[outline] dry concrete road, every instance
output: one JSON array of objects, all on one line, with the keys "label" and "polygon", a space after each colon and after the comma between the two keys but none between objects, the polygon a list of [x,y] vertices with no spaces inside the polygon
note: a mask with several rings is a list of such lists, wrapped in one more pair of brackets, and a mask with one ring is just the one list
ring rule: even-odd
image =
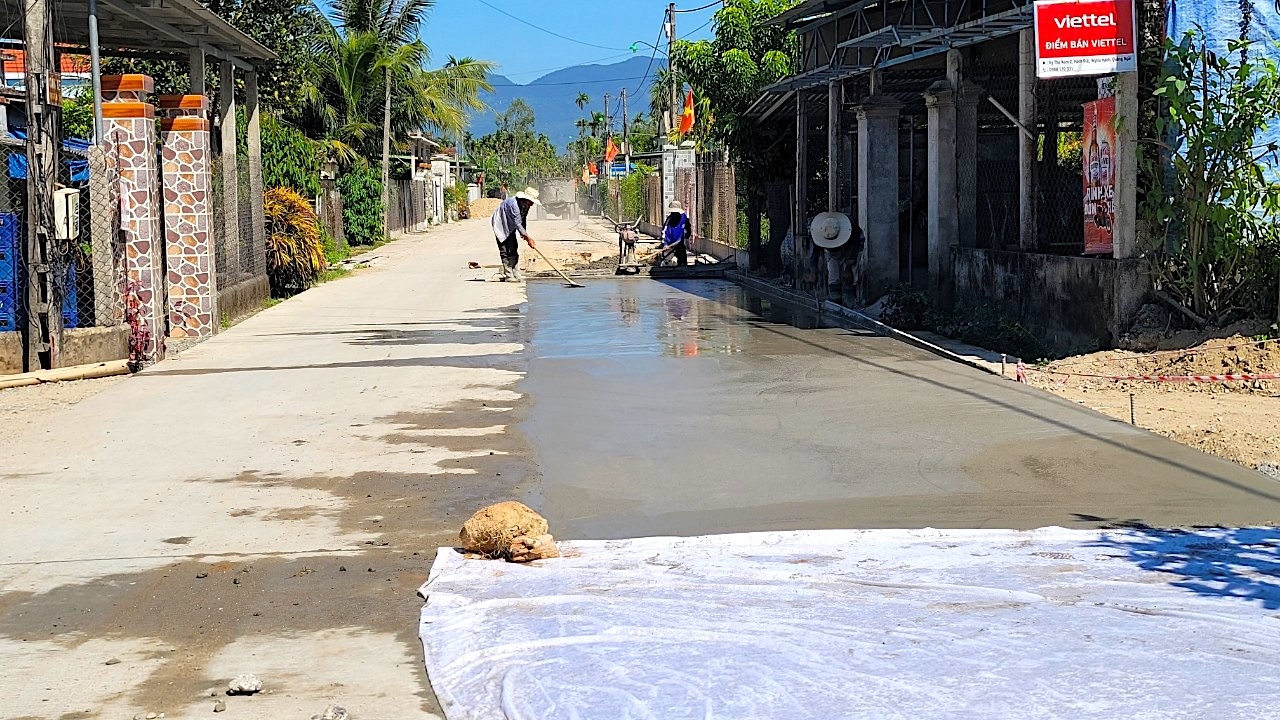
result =
[{"label": "dry concrete road", "polygon": [[[420,663],[416,597],[436,547],[452,544],[462,519],[487,502],[522,497],[546,511],[560,536],[579,537],[716,532],[788,527],[1081,525],[1126,518],[1166,524],[1265,522],[1280,515],[1280,486],[1254,473],[1123,426],[1036,391],[991,378],[884,339],[832,329],[802,330],[771,321],[771,307],[724,284],[604,280],[574,291],[549,283],[521,286],[486,281],[493,270],[466,270],[468,261],[497,262],[486,222],[478,219],[379,249],[375,267],[282,304],[181,355],[67,408],[8,424],[0,445],[0,660],[7,684],[0,698],[2,718],[125,718],[154,711],[175,718],[205,716],[231,676],[250,671],[265,679],[265,694],[227,699],[224,718],[306,718],[337,702],[358,718],[430,718],[439,713]],[[556,257],[609,250],[597,234],[561,222],[534,226]]]}]

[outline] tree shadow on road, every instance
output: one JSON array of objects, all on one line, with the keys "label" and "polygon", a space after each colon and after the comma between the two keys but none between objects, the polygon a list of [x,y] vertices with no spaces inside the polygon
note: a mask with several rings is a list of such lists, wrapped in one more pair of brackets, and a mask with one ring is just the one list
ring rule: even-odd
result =
[{"label": "tree shadow on road", "polygon": [[1170,575],[1170,584],[1203,596],[1235,598],[1260,604],[1268,610],[1280,609],[1280,528],[1198,528],[1189,530],[1152,528],[1129,520],[1121,530],[1106,534],[1093,546],[1123,551],[1127,559],[1142,569]]}]

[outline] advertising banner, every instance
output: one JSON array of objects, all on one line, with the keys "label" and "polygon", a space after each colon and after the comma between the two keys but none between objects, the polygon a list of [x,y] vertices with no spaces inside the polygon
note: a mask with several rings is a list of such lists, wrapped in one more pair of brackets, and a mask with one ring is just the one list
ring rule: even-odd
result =
[{"label": "advertising banner", "polygon": [[1134,0],[1042,0],[1034,4],[1034,22],[1036,41],[1037,76],[1041,78],[1099,75],[1137,71],[1137,38]]},{"label": "advertising banner", "polygon": [[1115,114],[1115,97],[1098,100],[1084,105],[1084,127],[1082,153],[1082,161],[1084,192],[1084,255],[1111,255],[1113,251],[1116,134],[1114,118]]}]

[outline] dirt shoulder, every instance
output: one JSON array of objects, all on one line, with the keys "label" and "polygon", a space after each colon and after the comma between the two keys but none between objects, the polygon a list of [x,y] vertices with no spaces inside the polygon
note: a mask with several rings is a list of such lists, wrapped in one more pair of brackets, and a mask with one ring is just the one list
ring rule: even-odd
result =
[{"label": "dirt shoulder", "polygon": [[1280,464],[1280,381],[1230,381],[1224,382],[1112,380],[1116,377],[1280,374],[1280,341],[1261,342],[1239,335],[1230,338],[1208,340],[1187,349],[1146,353],[1113,350],[1068,358],[1031,370],[1027,376],[1032,385],[1126,422],[1130,420],[1132,399],[1133,416],[1139,426],[1201,450],[1252,468]]}]

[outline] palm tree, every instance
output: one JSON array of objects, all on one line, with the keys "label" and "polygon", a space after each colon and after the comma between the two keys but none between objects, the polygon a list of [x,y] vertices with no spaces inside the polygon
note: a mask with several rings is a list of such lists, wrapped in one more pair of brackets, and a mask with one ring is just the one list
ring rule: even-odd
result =
[{"label": "palm tree", "polygon": [[584,110],[586,106],[590,104],[590,97],[584,92],[580,92],[576,98],[575,103],[579,108],[580,110]]},{"label": "palm tree", "polygon": [[392,137],[430,126],[459,133],[465,125],[468,112],[483,109],[478,93],[492,89],[487,80],[494,64],[467,58],[450,58],[443,68],[432,71],[423,69],[431,56],[428,48],[417,35],[436,0],[337,0],[332,11],[333,19],[322,32],[309,59],[307,97],[326,147],[326,155],[348,163],[373,150],[374,119],[382,120],[381,148],[384,214],[388,207],[390,158]]},{"label": "palm tree", "polygon": [[586,159],[586,133],[590,123],[586,118],[580,118],[575,123],[579,131],[579,139],[577,143],[577,149],[579,157],[579,164],[585,165]]},{"label": "palm tree", "polygon": [[671,106],[671,72],[666,66],[656,70],[654,81],[650,88],[650,108],[651,114],[659,126],[663,126],[662,119],[669,110],[674,110]]}]

